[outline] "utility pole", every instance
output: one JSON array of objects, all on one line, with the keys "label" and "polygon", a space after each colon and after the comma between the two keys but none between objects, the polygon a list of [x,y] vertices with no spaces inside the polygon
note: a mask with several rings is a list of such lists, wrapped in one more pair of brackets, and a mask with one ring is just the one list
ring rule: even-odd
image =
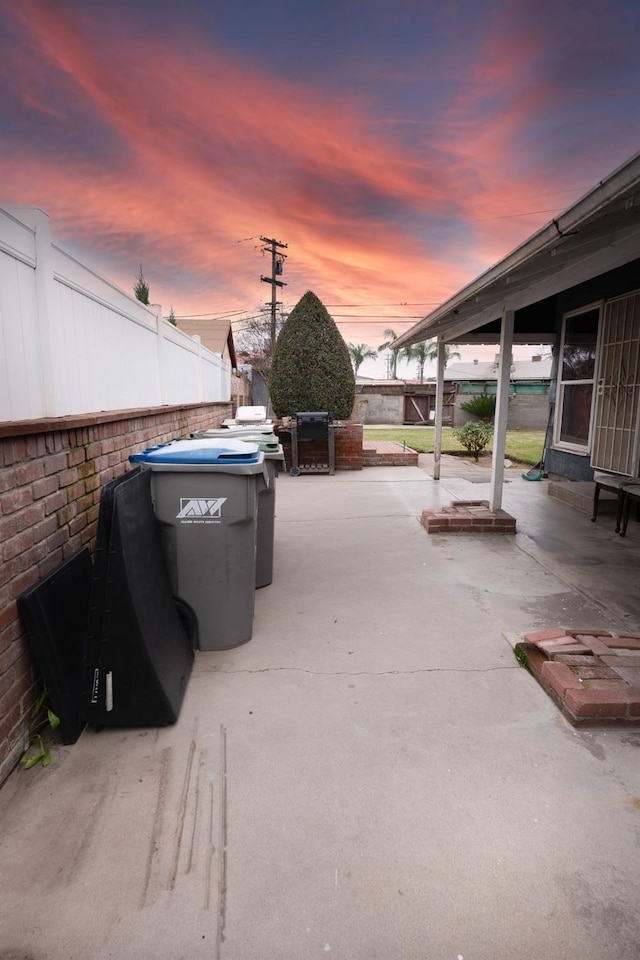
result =
[{"label": "utility pole", "polygon": [[282,274],[283,264],[286,255],[277,251],[281,249],[287,249],[288,245],[271,238],[260,237],[260,240],[266,245],[263,250],[271,253],[272,262],[271,277],[261,276],[261,281],[271,284],[271,328],[270,335],[271,353],[272,357],[275,348],[276,336],[276,308],[277,304],[276,295],[276,287],[282,287],[287,285],[282,281],[275,278]]}]

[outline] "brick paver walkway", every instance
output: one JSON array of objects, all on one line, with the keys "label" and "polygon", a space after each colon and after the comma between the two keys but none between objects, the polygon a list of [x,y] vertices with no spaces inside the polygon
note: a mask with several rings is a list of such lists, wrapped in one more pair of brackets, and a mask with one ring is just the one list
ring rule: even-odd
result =
[{"label": "brick paver walkway", "polygon": [[566,631],[562,629],[551,629],[525,634],[524,642],[516,646],[516,652],[549,695],[556,701],[567,718],[573,723],[601,721],[617,721],[640,724],[640,634],[615,633],[604,631]]}]

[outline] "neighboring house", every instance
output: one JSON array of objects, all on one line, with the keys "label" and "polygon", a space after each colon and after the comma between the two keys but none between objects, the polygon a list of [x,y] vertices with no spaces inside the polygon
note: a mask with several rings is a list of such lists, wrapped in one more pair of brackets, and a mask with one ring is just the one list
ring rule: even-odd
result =
[{"label": "neighboring house", "polygon": [[[551,356],[535,355],[528,361],[514,361],[510,367],[508,424],[509,428],[526,430],[545,429],[547,423],[552,360]],[[444,374],[446,390],[452,382],[457,388],[455,403],[455,424],[459,425],[475,418],[460,407],[479,394],[496,395],[499,360],[497,355],[493,361],[474,361],[470,363],[454,363],[446,367]]]},{"label": "neighboring house", "polygon": [[[545,460],[547,471],[577,480],[592,479],[594,468],[631,476],[639,475],[640,449],[640,153],[636,155],[494,266],[462,289],[395,341],[395,349],[433,337],[444,343],[500,343],[500,354],[510,358],[513,342],[551,344],[554,358],[550,399],[550,423]],[[511,365],[500,364],[491,497],[494,508],[500,504]],[[444,360],[441,349],[439,389],[444,383]]]},{"label": "neighboring house", "polygon": [[225,360],[229,361],[234,370],[238,367],[231,324],[228,319],[205,318],[176,318],[177,326],[191,336],[198,336],[204,346],[212,352],[218,354]]},{"label": "neighboring house", "polygon": [[231,395],[233,406],[233,413],[240,406],[251,405],[253,399],[251,385],[251,379],[244,364],[240,363],[236,354],[231,324],[228,319],[201,318],[178,318],[176,322],[178,327],[193,337],[199,337],[202,345],[213,353],[219,354],[222,358],[230,363],[232,369],[231,384]]}]

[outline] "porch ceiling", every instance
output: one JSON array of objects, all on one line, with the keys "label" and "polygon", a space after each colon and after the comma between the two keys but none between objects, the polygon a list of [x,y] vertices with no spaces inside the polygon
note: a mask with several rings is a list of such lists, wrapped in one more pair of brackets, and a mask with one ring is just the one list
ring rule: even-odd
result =
[{"label": "porch ceiling", "polygon": [[[500,335],[493,331],[482,332],[479,328],[499,320],[504,309],[520,310],[638,258],[640,254],[640,153],[638,153],[574,204],[499,262],[462,289],[442,305],[414,325],[394,342],[396,349],[437,336],[448,342],[496,342]],[[516,342],[553,342],[555,334],[549,323],[550,311],[541,310],[519,331],[517,315],[514,336]]]}]

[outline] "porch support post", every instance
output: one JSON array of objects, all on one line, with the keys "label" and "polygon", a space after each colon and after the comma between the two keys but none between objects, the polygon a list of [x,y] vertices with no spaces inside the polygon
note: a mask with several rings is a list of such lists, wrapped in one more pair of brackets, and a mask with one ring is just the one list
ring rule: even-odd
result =
[{"label": "porch support post", "polygon": [[509,387],[512,358],[512,350],[514,326],[514,310],[505,307],[502,314],[500,344],[500,354],[494,432],[490,500],[490,508],[494,511],[501,508],[502,500],[508,407]]},{"label": "porch support post", "polygon": [[438,339],[437,366],[436,392],[435,423],[434,450],[434,461],[433,480],[440,480],[441,453],[442,447],[443,407],[444,378],[445,362],[445,345],[443,340]]}]

